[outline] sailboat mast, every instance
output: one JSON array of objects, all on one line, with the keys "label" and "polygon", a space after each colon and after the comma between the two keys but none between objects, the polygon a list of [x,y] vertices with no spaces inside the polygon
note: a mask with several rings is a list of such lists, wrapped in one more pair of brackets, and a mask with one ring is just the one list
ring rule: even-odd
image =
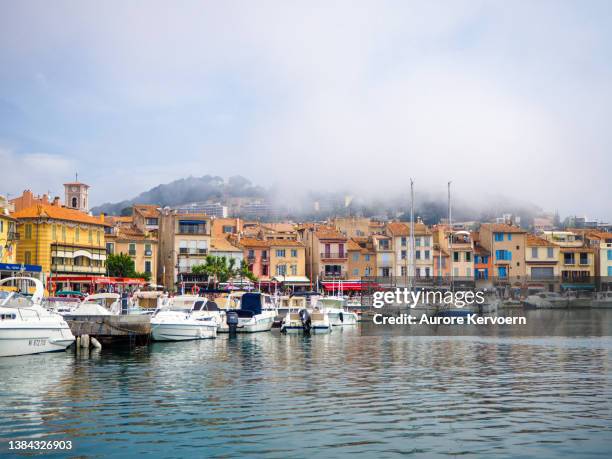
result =
[{"label": "sailboat mast", "polygon": [[414,217],[414,181],[411,177],[410,181],[411,189],[411,198],[410,221],[410,276],[411,288],[414,284],[415,268],[415,252]]},{"label": "sailboat mast", "polygon": [[449,236],[449,265],[450,271],[451,291],[452,291],[454,271],[453,273],[453,264],[454,256],[452,250],[452,218],[451,195],[451,181],[449,181],[447,185],[448,187],[448,214]]}]

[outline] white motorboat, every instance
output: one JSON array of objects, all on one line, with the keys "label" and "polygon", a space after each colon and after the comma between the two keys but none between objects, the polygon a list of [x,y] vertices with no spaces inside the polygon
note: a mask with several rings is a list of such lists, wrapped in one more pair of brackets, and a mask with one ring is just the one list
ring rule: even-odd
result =
[{"label": "white motorboat", "polygon": [[35,292],[31,298],[20,294],[16,292],[0,291],[0,357],[25,355],[64,350],[73,343],[75,339],[68,325],[61,315],[47,311],[41,304],[44,293],[44,285],[37,279],[22,277],[12,277],[0,280],[0,285],[11,282],[20,283],[32,282],[35,286]]},{"label": "white motorboat", "polygon": [[592,308],[612,308],[612,291],[605,291],[603,292],[598,292],[592,300],[590,304]]},{"label": "white motorboat", "polygon": [[151,319],[151,330],[152,338],[156,341],[178,341],[216,338],[217,325],[209,320],[200,319],[193,317],[190,313],[172,310],[159,310]]},{"label": "white motorboat", "polygon": [[167,306],[162,309],[165,309],[183,311],[189,311],[192,316],[200,320],[209,321],[215,324],[218,328],[225,323],[225,312],[219,309],[215,303],[197,295],[179,295],[169,300]]},{"label": "white motorboat", "polygon": [[[270,295],[261,293],[244,293],[240,300],[240,309],[226,310],[226,318],[229,317],[231,312],[233,316],[237,316],[237,324],[236,331],[239,333],[249,333],[266,331],[270,331],[277,313],[276,307]],[[226,325],[219,328],[219,332],[228,332],[230,328]]]},{"label": "white motorboat", "polygon": [[281,326],[281,332],[289,334],[297,334],[301,333],[308,334],[322,334],[332,332],[332,326],[328,315],[318,310],[313,310],[301,309],[297,312],[288,312],[283,319]]},{"label": "white motorboat", "polygon": [[[60,314],[68,316],[101,316],[120,315],[124,313],[122,305],[122,299],[120,294],[116,293],[97,293],[85,297],[81,302],[71,309],[57,309]],[[126,313],[130,315],[150,314],[154,313],[154,309],[144,309],[128,301],[127,309]]]},{"label": "white motorboat", "polygon": [[527,296],[524,301],[525,308],[546,309],[551,309],[568,308],[569,304],[569,298],[558,293],[554,292],[539,292],[539,293]]},{"label": "white motorboat", "polygon": [[490,295],[485,297],[485,302],[481,304],[477,304],[479,314],[493,314],[497,313],[501,303],[500,299]]},{"label": "white motorboat", "polygon": [[317,302],[317,309],[322,313],[328,317],[328,319],[332,326],[348,326],[357,324],[358,318],[356,313],[348,310],[346,306],[346,300],[341,297],[320,297]]},{"label": "white motorboat", "polygon": [[78,305],[71,310],[62,314],[66,315],[83,316],[98,316],[117,315],[121,314],[121,296],[116,293],[99,293],[86,296]]}]

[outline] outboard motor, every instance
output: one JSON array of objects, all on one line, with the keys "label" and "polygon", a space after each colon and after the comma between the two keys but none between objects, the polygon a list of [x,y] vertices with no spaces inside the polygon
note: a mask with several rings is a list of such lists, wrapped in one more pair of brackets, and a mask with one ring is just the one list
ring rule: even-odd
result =
[{"label": "outboard motor", "polygon": [[237,328],[239,323],[239,319],[238,314],[234,311],[227,311],[226,314],[226,322],[229,328],[229,332],[230,336],[235,336]]},{"label": "outboard motor", "polygon": [[298,314],[302,323],[303,330],[304,334],[310,334],[311,330],[312,322],[311,317],[309,313],[306,309],[301,309]]}]

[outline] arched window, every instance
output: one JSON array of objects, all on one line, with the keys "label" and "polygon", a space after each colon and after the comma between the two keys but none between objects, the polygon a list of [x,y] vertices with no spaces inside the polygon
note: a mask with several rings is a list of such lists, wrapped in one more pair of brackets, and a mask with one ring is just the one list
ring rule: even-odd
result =
[{"label": "arched window", "polygon": [[74,208],[78,208],[78,201],[77,197],[73,197],[72,200],[72,207]]}]

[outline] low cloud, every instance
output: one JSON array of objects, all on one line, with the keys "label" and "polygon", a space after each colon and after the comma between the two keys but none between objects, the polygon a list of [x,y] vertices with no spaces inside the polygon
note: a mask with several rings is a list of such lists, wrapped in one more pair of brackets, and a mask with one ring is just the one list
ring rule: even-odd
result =
[{"label": "low cloud", "polygon": [[63,189],[62,184],[71,179],[77,169],[75,161],[64,156],[45,153],[18,153],[6,148],[0,147],[0,162],[2,174],[1,194],[13,196],[19,194],[25,189],[29,188],[36,194],[49,193],[53,196],[63,196]]}]

